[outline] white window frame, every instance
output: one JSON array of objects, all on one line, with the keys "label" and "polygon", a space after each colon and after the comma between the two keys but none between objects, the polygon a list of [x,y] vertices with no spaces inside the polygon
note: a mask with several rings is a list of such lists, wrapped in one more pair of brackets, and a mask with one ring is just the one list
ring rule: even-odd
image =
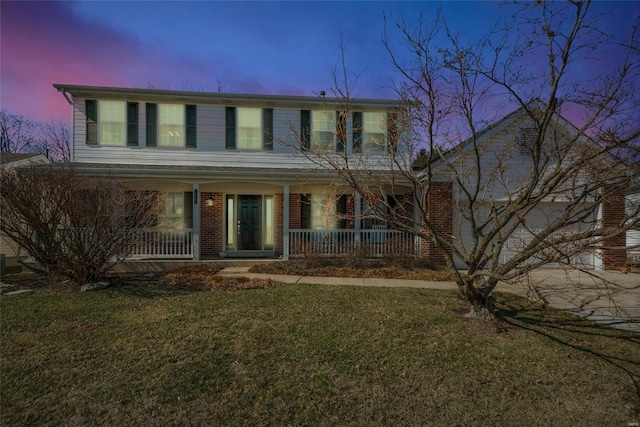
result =
[{"label": "white window frame", "polygon": [[[186,148],[186,119],[185,104],[158,104],[158,109],[157,113],[158,117],[157,122],[157,146],[163,148]],[[179,109],[180,111],[178,115],[176,111],[172,112],[173,117],[168,116],[168,109]],[[181,119],[180,123],[176,122],[163,123],[163,120],[167,120],[167,118],[171,118],[172,120]],[[172,143],[170,144],[165,141],[174,138],[179,144]],[[177,132],[179,133],[176,135],[171,135],[171,132]]]},{"label": "white window frame", "polygon": [[[363,152],[383,152],[387,151],[388,132],[387,113],[385,112],[363,112],[362,125],[362,146]],[[381,116],[381,120],[372,120],[373,115],[377,116]],[[383,123],[383,129],[379,124]]]},{"label": "white window frame", "polygon": [[[331,111],[323,110],[312,110],[311,113],[311,145],[310,143],[311,150],[320,151],[328,150],[333,152],[336,148],[337,138],[336,134],[337,124],[336,111],[332,110]],[[318,136],[322,134],[331,134],[331,142],[327,144],[320,144]],[[329,123],[329,126],[322,126],[322,128],[317,127],[320,125],[325,125]],[[326,120],[319,120],[323,115]]]},{"label": "white window frame", "polygon": [[174,230],[184,229],[184,223],[185,210],[184,201],[184,192],[169,192],[164,194],[163,209],[159,219],[162,228]]},{"label": "white window frame", "polygon": [[311,206],[310,211],[310,223],[312,229],[333,230],[337,228],[337,201],[334,196],[316,193],[310,195],[310,202]]},{"label": "white window frame", "polygon": [[[126,146],[127,124],[127,105],[125,101],[111,100],[98,100],[98,110],[97,114],[98,118],[98,128],[99,142],[101,145],[122,146]],[[119,138],[116,139],[106,138],[104,133],[108,127],[112,127],[114,126],[119,126],[121,132],[118,132]],[[113,110],[110,109],[116,106],[121,107],[121,111],[111,111]],[[108,135],[113,136],[117,134],[112,132],[111,131]]]},{"label": "white window frame", "polygon": [[[236,107],[236,149],[241,150],[262,150],[263,146],[263,113],[262,108],[244,107]],[[244,137],[243,133],[250,130],[257,132],[257,141],[252,145],[256,146],[245,146],[246,139]],[[253,123],[249,123],[250,121],[249,113],[255,117],[251,117]],[[255,119],[257,114],[257,124]]]}]

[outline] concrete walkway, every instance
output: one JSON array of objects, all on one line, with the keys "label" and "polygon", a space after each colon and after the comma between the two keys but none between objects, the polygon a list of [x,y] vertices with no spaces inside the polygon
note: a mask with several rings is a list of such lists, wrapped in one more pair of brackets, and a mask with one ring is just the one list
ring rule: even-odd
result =
[{"label": "concrete walkway", "polygon": [[[640,333],[640,274],[628,274],[612,271],[603,271],[581,272],[548,269],[533,271],[527,279],[514,284],[500,283],[496,290],[541,300],[552,307],[566,311],[608,326]],[[417,280],[366,278],[351,278],[321,277],[298,275],[279,275],[248,273],[249,267],[227,267],[218,275],[235,275],[253,278],[267,278],[289,284],[301,283],[312,284],[436,289],[457,289],[455,282],[440,282]]]}]

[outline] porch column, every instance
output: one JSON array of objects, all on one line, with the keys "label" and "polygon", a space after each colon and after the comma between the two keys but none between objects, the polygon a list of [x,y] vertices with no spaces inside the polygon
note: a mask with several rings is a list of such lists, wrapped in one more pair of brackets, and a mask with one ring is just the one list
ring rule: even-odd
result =
[{"label": "porch column", "polygon": [[192,217],[192,252],[193,260],[198,261],[200,260],[200,199],[199,184],[194,182],[193,187],[193,202]]},{"label": "porch column", "polygon": [[355,192],[354,209],[354,223],[355,237],[355,241],[359,243],[361,240],[361,231],[360,233],[361,227],[361,195],[359,192]]},{"label": "porch column", "polygon": [[284,185],[283,192],[283,198],[282,202],[283,206],[283,259],[287,260],[289,256],[289,214],[290,216],[289,207],[289,185]]}]

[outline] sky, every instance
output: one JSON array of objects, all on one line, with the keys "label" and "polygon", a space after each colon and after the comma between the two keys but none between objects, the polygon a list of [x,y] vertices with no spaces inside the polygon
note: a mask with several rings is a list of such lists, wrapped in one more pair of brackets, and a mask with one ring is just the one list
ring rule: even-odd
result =
[{"label": "sky", "polygon": [[[276,1],[247,2],[205,1],[43,1],[2,1],[0,5],[0,107],[35,120],[69,119],[70,109],[63,97],[52,87],[53,83],[81,85],[128,87],[242,93],[314,96],[323,90],[330,92],[332,71],[340,57],[340,40],[345,41],[347,62],[350,72],[359,75],[355,93],[360,98],[394,98],[393,85],[400,79],[390,62],[382,41],[385,29],[384,14],[414,19],[422,13],[429,21],[440,7],[448,18],[451,27],[471,38],[486,32],[504,12],[499,3],[486,1],[415,2],[359,1],[354,2]],[[595,8],[611,13],[604,23],[605,28],[614,32],[628,25],[640,12],[640,1],[598,2]],[[387,24],[392,43],[399,44],[399,34]]]}]

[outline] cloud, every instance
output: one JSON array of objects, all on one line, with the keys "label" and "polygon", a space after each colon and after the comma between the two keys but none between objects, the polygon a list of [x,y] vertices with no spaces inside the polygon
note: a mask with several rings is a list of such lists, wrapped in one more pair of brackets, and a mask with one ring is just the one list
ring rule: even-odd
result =
[{"label": "cloud", "polygon": [[212,91],[210,83],[215,81],[215,72],[211,66],[196,58],[181,53],[163,52],[161,48],[146,43],[129,34],[117,31],[98,22],[93,22],[78,15],[70,2],[3,2],[1,18],[1,107],[37,120],[47,120],[55,118],[69,119],[70,110],[63,97],[52,87],[52,83],[104,86],[144,87],[151,83],[160,86],[168,84],[174,89],[182,89],[178,86],[185,81]]}]

